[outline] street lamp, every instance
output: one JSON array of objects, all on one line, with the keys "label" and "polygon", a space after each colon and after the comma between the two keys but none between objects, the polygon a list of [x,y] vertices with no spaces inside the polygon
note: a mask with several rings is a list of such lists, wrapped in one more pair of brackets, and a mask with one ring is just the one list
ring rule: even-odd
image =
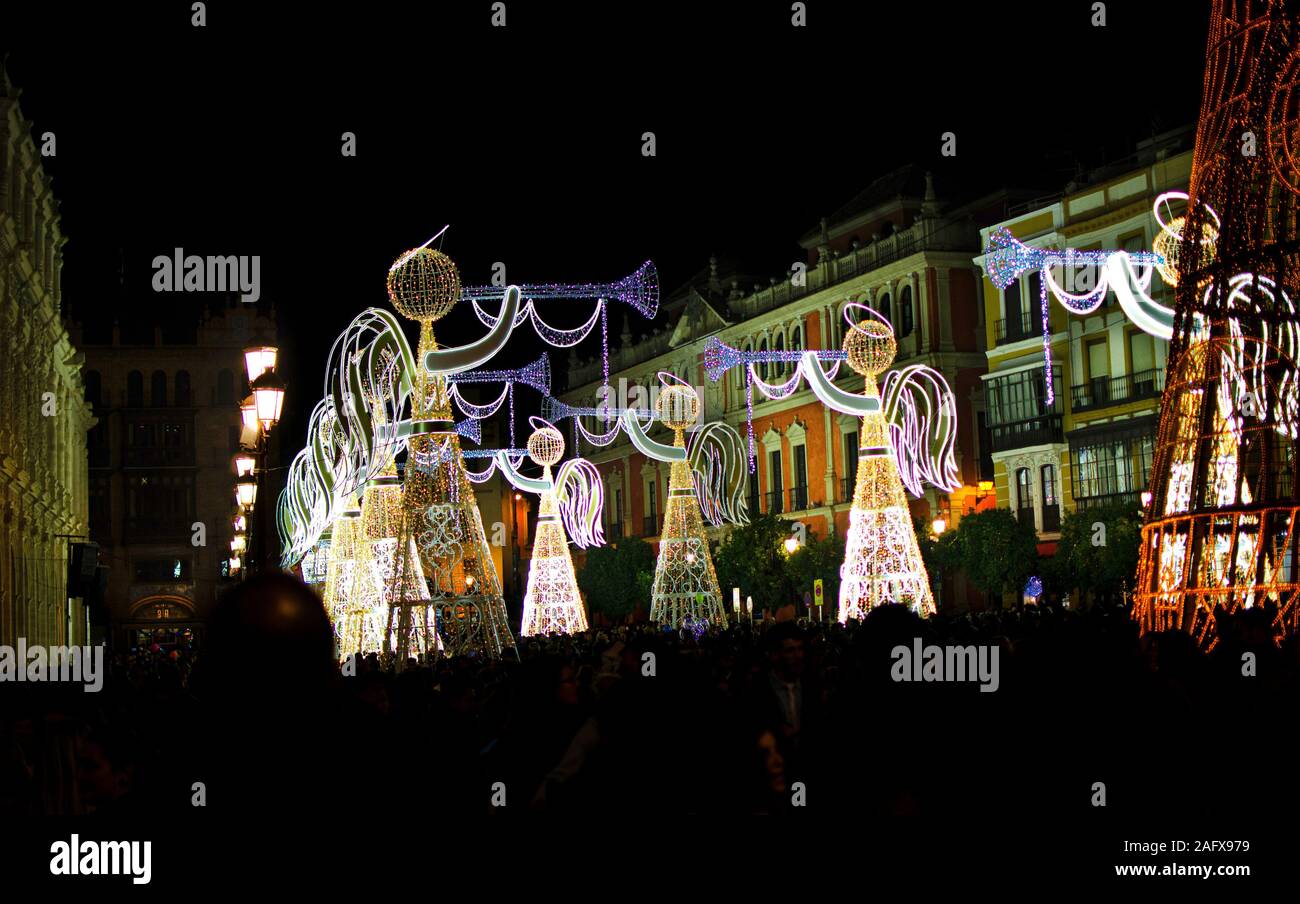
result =
[{"label": "street lamp", "polygon": [[946,522],[944,518],[940,517],[934,520],[931,525],[933,533],[937,537],[942,535],[946,529]]},{"label": "street lamp", "polygon": [[252,386],[257,419],[261,425],[264,432],[269,432],[279,421],[283,405],[285,390],[283,383],[272,369],[264,372],[253,381]]},{"label": "street lamp", "polygon": [[232,539],[230,544],[232,553],[239,554],[245,551],[246,547],[246,539],[244,534],[236,534]]},{"label": "street lamp", "polygon": [[278,354],[278,348],[270,346],[253,346],[245,349],[244,353],[249,384],[252,385],[266,370],[275,370]]},{"label": "street lamp", "polygon": [[257,417],[256,405],[252,396],[249,396],[241,406],[241,415],[244,428],[247,430],[257,431],[260,427]]},{"label": "street lamp", "polygon": [[794,554],[797,550],[799,546],[799,543],[796,537],[790,535],[784,542],[784,547],[787,554]]},{"label": "street lamp", "polygon": [[241,478],[248,477],[254,473],[255,459],[252,454],[246,451],[242,451],[234,457],[234,460],[237,476]]},{"label": "street lamp", "polygon": [[236,499],[241,508],[247,511],[252,509],[255,505],[258,487],[256,481],[252,479],[245,479],[236,484]]}]

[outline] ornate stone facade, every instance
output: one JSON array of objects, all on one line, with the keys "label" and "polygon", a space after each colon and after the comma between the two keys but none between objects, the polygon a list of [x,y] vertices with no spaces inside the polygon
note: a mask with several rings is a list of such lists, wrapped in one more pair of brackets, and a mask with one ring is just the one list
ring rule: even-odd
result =
[{"label": "ornate stone facade", "polygon": [[83,399],[82,356],[74,347],[62,322],[60,276],[63,244],[58,207],[28,122],[20,112],[19,93],[0,66],[0,495],[0,643],[11,644],[21,636],[34,644],[86,643],[86,621],[82,603],[66,599],[68,544],[76,536],[86,536],[88,526],[86,437],[95,420]]}]

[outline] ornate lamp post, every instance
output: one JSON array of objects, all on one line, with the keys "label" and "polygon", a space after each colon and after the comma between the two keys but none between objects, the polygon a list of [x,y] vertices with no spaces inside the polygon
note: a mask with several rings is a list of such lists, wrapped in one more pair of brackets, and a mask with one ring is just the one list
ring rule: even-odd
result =
[{"label": "ornate lamp post", "polygon": [[[252,403],[242,406],[245,425],[257,428],[257,440],[252,473],[252,503],[256,500],[264,476],[270,432],[278,422],[282,412],[285,389],[275,370],[279,350],[271,346],[255,346],[245,350],[247,374],[252,391]],[[252,543],[247,556],[247,565],[253,570],[260,570],[267,562],[267,550],[265,517],[258,515],[252,533]],[[236,466],[247,465],[249,456],[241,454]],[[243,497],[239,497],[242,506],[251,509],[251,503],[245,505]]]}]

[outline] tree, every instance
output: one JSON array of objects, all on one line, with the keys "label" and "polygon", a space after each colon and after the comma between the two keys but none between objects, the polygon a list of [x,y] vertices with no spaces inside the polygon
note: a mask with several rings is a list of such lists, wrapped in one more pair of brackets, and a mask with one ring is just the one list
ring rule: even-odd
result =
[{"label": "tree", "polygon": [[1007,509],[995,509],[963,516],[953,540],[943,539],[944,556],[956,559],[972,584],[985,593],[1001,594],[1009,592],[1020,593],[1027,579],[1038,570],[1037,535],[1032,525],[1021,522]]},{"label": "tree", "polygon": [[792,531],[791,523],[770,514],[756,515],[748,524],[735,527],[713,553],[715,566],[724,597],[731,587],[740,587],[742,596],[753,596],[755,609],[776,609],[791,602],[794,590],[783,546]]},{"label": "tree", "polygon": [[1134,503],[1113,503],[1108,505],[1070,513],[1063,518],[1053,577],[1062,582],[1060,589],[1075,589],[1092,594],[1105,603],[1118,597],[1124,584],[1132,585],[1138,564],[1142,519],[1141,508]]},{"label": "tree", "polygon": [[833,537],[818,538],[810,533],[807,542],[787,559],[787,569],[794,591],[802,598],[803,593],[812,591],[815,580],[823,580],[823,605],[833,614],[837,611],[840,577],[840,569],[844,559],[845,549],[843,538]]},{"label": "tree", "polygon": [[648,606],[655,564],[654,549],[639,537],[618,542],[617,546],[600,546],[587,550],[585,566],[577,574],[578,584],[585,596],[588,607],[614,620],[618,620],[633,612],[639,602]]}]

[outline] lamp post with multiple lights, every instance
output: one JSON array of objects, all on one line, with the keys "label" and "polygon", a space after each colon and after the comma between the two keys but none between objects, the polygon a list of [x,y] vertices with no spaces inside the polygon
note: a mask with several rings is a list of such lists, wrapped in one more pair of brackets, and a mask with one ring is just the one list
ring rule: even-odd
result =
[{"label": "lamp post with multiple lights", "polygon": [[[231,571],[237,571],[241,552],[247,560],[246,572],[261,570],[267,566],[269,556],[265,510],[267,506],[257,509],[256,504],[264,478],[270,433],[279,421],[282,412],[285,388],[276,371],[278,349],[270,346],[256,346],[245,350],[246,370],[252,394],[242,407],[245,426],[256,430],[255,448],[242,450],[235,461],[239,481],[236,486],[236,497],[241,513],[236,519],[236,533],[231,545]],[[251,543],[239,529],[242,523],[246,528],[252,521]],[[256,512],[254,519],[247,517]]]}]

